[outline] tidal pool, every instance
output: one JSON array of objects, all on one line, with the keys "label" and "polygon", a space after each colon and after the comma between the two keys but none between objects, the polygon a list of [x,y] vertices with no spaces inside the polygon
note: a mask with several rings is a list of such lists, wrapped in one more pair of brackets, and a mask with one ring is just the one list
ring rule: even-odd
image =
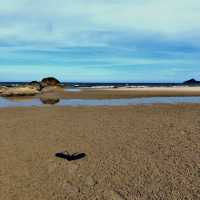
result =
[{"label": "tidal pool", "polygon": [[[136,105],[141,105],[162,104],[178,104],[182,103],[187,104],[191,103],[196,104],[200,103],[200,97],[192,96],[194,97],[151,97],[139,98],[119,99],[60,99],[60,101],[57,101],[51,104],[58,106],[117,106]],[[12,99],[0,97],[0,107],[22,107],[39,106],[43,106],[44,104],[41,100],[36,98],[30,99],[24,99],[22,100],[19,98]]]}]

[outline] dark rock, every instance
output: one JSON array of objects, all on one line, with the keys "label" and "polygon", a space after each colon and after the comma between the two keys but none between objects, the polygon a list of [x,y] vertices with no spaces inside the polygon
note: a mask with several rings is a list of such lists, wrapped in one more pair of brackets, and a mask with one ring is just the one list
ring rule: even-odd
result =
[{"label": "dark rock", "polygon": [[44,89],[44,87],[52,86],[56,86],[60,85],[60,81],[53,77],[49,77],[42,79],[41,84],[41,85]]},{"label": "dark rock", "polygon": [[189,85],[191,85],[200,84],[200,81],[198,81],[194,79],[191,79],[186,81],[182,84]]}]

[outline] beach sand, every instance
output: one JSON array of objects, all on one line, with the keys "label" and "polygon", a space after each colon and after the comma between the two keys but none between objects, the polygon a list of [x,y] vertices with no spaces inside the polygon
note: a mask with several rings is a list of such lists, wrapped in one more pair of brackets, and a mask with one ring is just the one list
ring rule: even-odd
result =
[{"label": "beach sand", "polygon": [[185,87],[179,86],[181,87],[149,87],[139,88],[141,87],[135,88],[129,88],[123,87],[119,88],[107,89],[87,89],[85,88],[78,92],[62,92],[58,94],[60,94],[62,98],[72,99],[103,99],[124,98],[144,97],[148,97],[165,96],[163,97],[172,96],[200,96],[200,87]]},{"label": "beach sand", "polygon": [[[200,105],[162,105],[144,106],[107,107],[58,107],[6,108],[0,108],[0,200],[62,200],[66,199],[101,200],[123,200],[188,199],[200,199],[200,118]],[[65,150],[73,153],[77,152],[87,154],[85,158],[71,162],[55,157],[55,153]]]}]

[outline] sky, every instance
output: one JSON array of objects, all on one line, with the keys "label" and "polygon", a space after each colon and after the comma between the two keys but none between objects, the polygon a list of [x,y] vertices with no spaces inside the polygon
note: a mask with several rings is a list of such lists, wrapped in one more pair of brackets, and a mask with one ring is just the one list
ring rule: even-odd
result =
[{"label": "sky", "polygon": [[26,81],[39,80],[44,77],[49,76],[54,76],[62,81],[91,82],[181,82],[191,78],[200,79],[200,4],[199,0],[86,0],[0,0],[0,81]]}]

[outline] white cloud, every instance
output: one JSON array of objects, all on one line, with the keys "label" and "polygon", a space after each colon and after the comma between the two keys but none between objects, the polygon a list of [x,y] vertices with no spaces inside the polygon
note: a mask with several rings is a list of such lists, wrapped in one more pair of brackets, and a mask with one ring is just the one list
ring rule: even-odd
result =
[{"label": "white cloud", "polygon": [[106,45],[111,36],[105,36],[99,38],[99,34],[94,34],[101,32],[113,32],[113,35],[119,32],[127,32],[134,35],[135,32],[140,33],[154,33],[162,35],[164,37],[173,39],[181,38],[192,41],[196,46],[196,40],[199,36],[200,4],[199,0],[170,0],[166,1],[160,0],[113,0],[109,1],[101,0],[42,0],[8,0],[6,1],[0,0],[0,41],[5,40],[11,43],[21,42],[30,43],[46,44],[58,46],[102,46]]}]

